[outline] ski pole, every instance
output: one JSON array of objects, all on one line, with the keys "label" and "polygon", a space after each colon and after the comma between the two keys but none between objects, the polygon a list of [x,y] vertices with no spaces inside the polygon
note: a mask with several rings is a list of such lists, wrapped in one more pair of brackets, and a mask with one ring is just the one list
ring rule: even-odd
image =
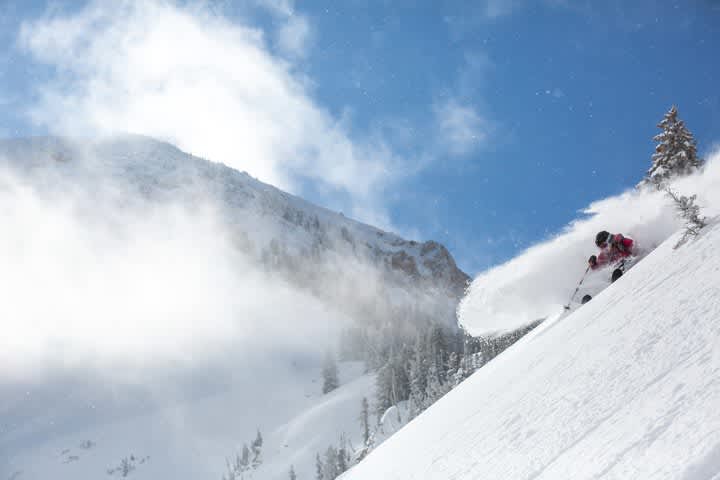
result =
[{"label": "ski pole", "polygon": [[570,298],[568,304],[564,306],[565,310],[569,310],[570,309],[570,305],[581,286],[588,272],[591,267],[588,265],[575,290]]}]

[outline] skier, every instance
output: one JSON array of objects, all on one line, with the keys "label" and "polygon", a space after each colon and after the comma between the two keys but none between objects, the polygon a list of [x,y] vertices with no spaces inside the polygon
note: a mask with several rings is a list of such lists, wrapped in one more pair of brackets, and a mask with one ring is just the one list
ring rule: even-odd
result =
[{"label": "skier", "polygon": [[591,269],[595,270],[604,266],[619,263],[619,266],[613,271],[612,278],[612,283],[623,275],[624,261],[627,257],[634,255],[633,248],[634,241],[632,239],[625,237],[621,234],[611,234],[606,231],[601,231],[596,236],[595,244],[602,250],[598,255],[592,255],[589,260],[589,265]]}]

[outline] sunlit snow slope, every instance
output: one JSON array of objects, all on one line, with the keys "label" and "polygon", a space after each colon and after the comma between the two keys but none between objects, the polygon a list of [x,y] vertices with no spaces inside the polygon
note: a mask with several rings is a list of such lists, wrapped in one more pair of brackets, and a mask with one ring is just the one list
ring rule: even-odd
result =
[{"label": "sunlit snow slope", "polygon": [[[135,458],[128,476],[137,480],[166,478],[219,480],[226,472],[226,458],[233,459],[255,436],[256,428],[260,428],[264,437],[261,467],[245,473],[245,478],[257,480],[286,479],[291,464],[300,478],[311,478],[316,453],[323,453],[330,443],[337,444],[341,432],[352,447],[361,444],[361,430],[357,419],[362,397],[374,394],[375,375],[365,374],[359,362],[341,364],[340,388],[324,395],[320,393],[320,371],[297,364],[283,372],[276,361],[272,374],[282,390],[256,379],[256,392],[250,392],[247,388],[233,388],[194,398],[187,398],[170,405],[118,412],[110,422],[107,412],[98,420],[87,414],[74,420],[85,428],[71,428],[63,435],[48,435],[44,429],[57,418],[54,410],[61,410],[72,393],[58,394],[56,405],[46,407],[46,414],[37,416],[31,424],[15,429],[5,427],[14,419],[5,417],[5,404],[14,399],[0,399],[0,479],[29,480],[48,478],[58,478],[74,480],[125,477],[120,469],[123,459]],[[98,409],[107,408],[106,403],[98,403]],[[118,392],[118,396],[128,396],[128,392]],[[241,387],[246,387],[248,382],[239,382]],[[35,396],[28,393],[28,403]]]},{"label": "sunlit snow slope", "polygon": [[707,227],[700,238],[675,251],[672,247],[677,239],[674,235],[626,275],[572,315],[541,326],[483,368],[381,446],[364,461],[344,476],[343,480],[390,479],[654,479],[667,478],[693,480],[720,478],[720,250],[720,227],[716,224]]}]

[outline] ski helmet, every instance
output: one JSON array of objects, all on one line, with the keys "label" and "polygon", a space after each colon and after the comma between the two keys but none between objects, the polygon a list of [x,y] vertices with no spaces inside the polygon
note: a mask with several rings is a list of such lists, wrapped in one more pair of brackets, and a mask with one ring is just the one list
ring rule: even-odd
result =
[{"label": "ski helmet", "polygon": [[595,242],[598,247],[607,242],[610,235],[609,232],[605,231],[600,231],[596,236]]}]

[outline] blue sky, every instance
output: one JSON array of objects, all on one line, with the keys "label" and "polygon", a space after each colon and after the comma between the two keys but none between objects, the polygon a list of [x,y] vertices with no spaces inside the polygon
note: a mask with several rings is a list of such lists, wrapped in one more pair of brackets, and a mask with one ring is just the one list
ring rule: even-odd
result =
[{"label": "blue sky", "polygon": [[[164,3],[159,1],[129,1],[113,11],[107,2],[24,2],[6,1],[1,16],[0,133],[5,136],[131,129],[180,142],[182,148],[234,166],[325,206],[420,239],[436,239],[447,245],[467,272],[474,273],[506,259],[564,227],[586,204],[635,185],[649,166],[656,123],[675,102],[704,153],[720,140],[720,61],[720,3],[711,0],[680,2],[579,2],[547,1],[421,2],[395,1],[293,2],[289,0],[254,0],[247,2]],[[188,29],[170,18],[176,10],[199,24],[194,43],[210,47],[202,59],[206,78],[232,77],[215,91],[208,80],[168,87],[176,77],[162,78],[161,74],[193,76],[192,53],[162,55],[173,59],[161,72],[139,72],[137,58],[155,48],[125,49],[114,32],[125,27],[138,38],[161,23],[169,26],[147,41],[166,35],[169,50]],[[229,106],[212,119],[217,108],[203,112],[205,125],[227,125],[242,116],[251,126],[257,118],[268,119],[265,144],[252,137],[238,145],[232,144],[232,131],[215,128],[213,134],[195,136],[199,124],[174,124],[159,108],[138,122],[143,105],[118,113],[119,120],[106,117],[126,103],[129,89],[142,97],[160,89],[170,105],[187,102],[187,114],[212,101]],[[227,86],[247,80],[240,93]],[[271,77],[277,89],[264,88],[263,80]],[[100,101],[94,86],[105,81]],[[110,102],[98,114],[94,102]]]}]

